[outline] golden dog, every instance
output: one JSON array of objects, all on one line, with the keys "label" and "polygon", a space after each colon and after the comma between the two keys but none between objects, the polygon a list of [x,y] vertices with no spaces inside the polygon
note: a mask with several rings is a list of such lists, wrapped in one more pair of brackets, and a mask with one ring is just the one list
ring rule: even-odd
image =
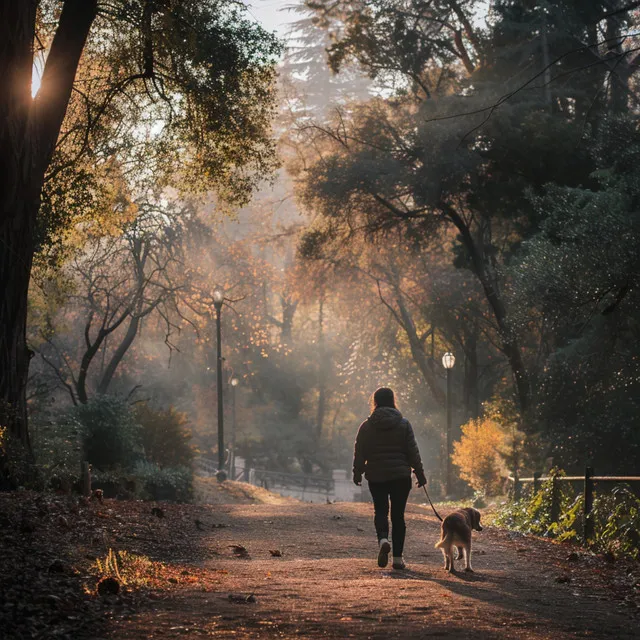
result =
[{"label": "golden dog", "polygon": [[462,558],[464,553],[465,571],[471,572],[471,552],[472,530],[483,531],[480,522],[481,514],[475,508],[464,508],[450,514],[443,519],[441,527],[441,540],[434,546],[442,550],[445,562],[445,571],[454,572],[453,548],[456,547],[458,552],[458,558]]}]

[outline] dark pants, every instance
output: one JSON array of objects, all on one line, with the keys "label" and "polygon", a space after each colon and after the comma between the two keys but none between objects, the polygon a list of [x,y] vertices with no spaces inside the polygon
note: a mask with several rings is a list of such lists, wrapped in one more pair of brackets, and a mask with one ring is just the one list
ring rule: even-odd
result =
[{"label": "dark pants", "polygon": [[391,504],[392,546],[393,556],[397,557],[402,556],[406,530],[404,515],[405,508],[412,484],[411,476],[384,482],[369,482],[369,488],[373,499],[375,512],[374,521],[378,540],[389,537],[389,500]]}]

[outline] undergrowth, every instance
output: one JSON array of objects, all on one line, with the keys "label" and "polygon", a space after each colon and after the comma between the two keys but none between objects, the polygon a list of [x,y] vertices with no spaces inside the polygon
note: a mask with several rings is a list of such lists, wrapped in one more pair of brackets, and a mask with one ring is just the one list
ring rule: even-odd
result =
[{"label": "undergrowth", "polygon": [[97,558],[92,571],[100,580],[104,578],[115,578],[123,585],[137,588],[145,586],[152,586],[162,575],[164,566],[160,563],[151,560],[145,556],[131,553],[125,550],[114,551],[111,547],[103,559]]},{"label": "undergrowth", "polygon": [[[559,515],[557,522],[552,521],[552,479],[542,483],[540,490],[535,493],[531,492],[519,500],[506,505],[497,514],[495,520],[496,525],[520,531],[524,533],[554,538],[560,541],[582,541],[584,530],[583,513],[584,499],[582,494],[572,490],[568,484],[558,483]],[[595,492],[592,514],[594,534],[588,545],[593,550],[640,560],[640,500],[627,485],[618,485],[610,493]]]}]

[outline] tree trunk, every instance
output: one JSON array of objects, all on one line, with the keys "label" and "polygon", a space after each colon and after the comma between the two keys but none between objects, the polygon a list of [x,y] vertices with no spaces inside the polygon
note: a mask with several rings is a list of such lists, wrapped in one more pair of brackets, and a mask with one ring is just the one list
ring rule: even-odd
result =
[{"label": "tree trunk", "polygon": [[408,339],[411,352],[413,359],[432,394],[439,406],[444,407],[446,403],[446,396],[440,381],[433,368],[433,360],[428,357],[418,335],[412,318],[404,303],[401,292],[396,292],[396,301],[399,310],[403,328]]},{"label": "tree trunk", "polygon": [[297,301],[293,301],[289,298],[281,297],[282,314],[281,335],[281,342],[286,345],[290,345],[292,340],[292,331],[294,318],[298,303]]},{"label": "tree trunk", "polygon": [[70,97],[78,64],[88,33],[97,11],[97,0],[65,0],[42,78],[41,91],[36,101],[31,98],[31,85],[37,0],[0,3],[0,280],[4,288],[0,295],[0,404],[0,414],[12,433],[29,449],[29,439],[26,416],[26,386],[30,355],[26,342],[27,300],[31,268],[36,245],[35,228],[44,176],[51,159]]},{"label": "tree trunk", "polygon": [[32,204],[30,212],[24,202],[24,214],[3,225],[0,237],[0,280],[4,285],[0,301],[0,403],[0,416],[12,435],[21,441],[28,451],[30,447],[27,425],[26,402],[26,384],[31,353],[26,344],[27,296],[34,249],[33,244],[33,224],[37,204]]},{"label": "tree trunk", "polygon": [[106,393],[118,366],[135,339],[140,325],[140,317],[136,315],[131,317],[127,332],[111,358],[98,385],[97,391],[100,395]]},{"label": "tree trunk", "polygon": [[508,320],[506,307],[497,285],[489,270],[482,253],[473,238],[469,228],[465,222],[451,206],[443,204],[443,209],[446,214],[460,232],[462,242],[467,250],[471,259],[474,271],[483,288],[485,296],[493,312],[499,331],[502,350],[508,360],[513,375],[521,411],[525,413],[529,410],[531,390],[528,373],[525,367],[517,338]]},{"label": "tree trunk", "polygon": [[479,415],[478,371],[477,347],[478,325],[474,320],[470,330],[465,332],[466,334],[464,349],[465,355],[464,382],[464,397],[465,413],[468,420],[470,418],[477,419]]}]

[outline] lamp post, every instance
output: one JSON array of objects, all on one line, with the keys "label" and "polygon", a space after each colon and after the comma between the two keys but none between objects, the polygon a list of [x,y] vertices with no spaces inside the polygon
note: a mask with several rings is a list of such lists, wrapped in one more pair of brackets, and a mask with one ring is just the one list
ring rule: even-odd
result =
[{"label": "lamp post", "polygon": [[455,362],[455,356],[450,352],[446,352],[442,358],[442,363],[447,373],[446,409],[446,495],[449,496],[452,492],[452,465],[451,461],[452,447],[452,395],[451,391],[452,381],[452,372]]},{"label": "lamp post", "polygon": [[231,387],[232,415],[232,436],[231,443],[230,466],[230,470],[231,480],[235,480],[235,455],[236,433],[236,388],[239,383],[238,378],[232,377],[230,381]]},{"label": "lamp post", "polygon": [[222,370],[221,320],[221,310],[224,300],[224,296],[223,292],[219,290],[215,290],[213,294],[213,301],[216,313],[217,358],[217,369],[216,373],[217,389],[218,420],[217,424],[218,430],[218,469],[216,476],[219,482],[223,482],[226,478],[225,465],[224,434],[224,428]]}]

